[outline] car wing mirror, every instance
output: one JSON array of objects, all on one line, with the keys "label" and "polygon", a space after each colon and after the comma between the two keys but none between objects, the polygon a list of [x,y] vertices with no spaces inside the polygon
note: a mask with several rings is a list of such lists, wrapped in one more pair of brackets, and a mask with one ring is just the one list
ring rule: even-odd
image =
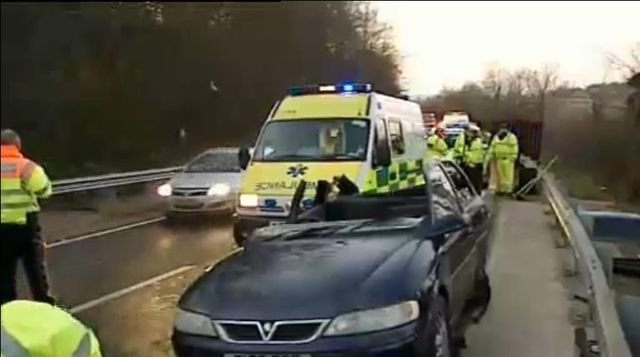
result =
[{"label": "car wing mirror", "polygon": [[287,222],[291,223],[295,221],[299,215],[301,210],[301,203],[304,197],[304,194],[307,186],[307,182],[305,180],[301,180],[298,185],[295,191],[291,202],[290,211]]},{"label": "car wing mirror", "polygon": [[435,221],[428,235],[428,238],[441,237],[459,231],[463,230],[467,228],[471,225],[471,220],[469,216],[465,214],[464,215],[452,214],[448,214]]},{"label": "car wing mirror", "polygon": [[240,148],[238,160],[239,158],[239,164],[242,170],[246,170],[248,166],[251,156],[250,149],[246,147]]}]

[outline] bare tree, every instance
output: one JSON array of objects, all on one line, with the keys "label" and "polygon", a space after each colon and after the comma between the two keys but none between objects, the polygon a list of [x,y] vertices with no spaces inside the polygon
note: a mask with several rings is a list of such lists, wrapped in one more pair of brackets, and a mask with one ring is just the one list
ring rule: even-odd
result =
[{"label": "bare tree", "polygon": [[637,42],[630,52],[627,60],[621,58],[615,54],[611,53],[607,53],[606,56],[610,67],[622,73],[627,79],[630,78],[637,73],[640,73],[640,42]]},{"label": "bare tree", "polygon": [[559,82],[558,69],[557,65],[546,64],[539,70],[528,70],[526,75],[529,94],[533,95],[538,104],[539,115],[541,120],[544,120],[544,116],[547,94],[558,87]]}]

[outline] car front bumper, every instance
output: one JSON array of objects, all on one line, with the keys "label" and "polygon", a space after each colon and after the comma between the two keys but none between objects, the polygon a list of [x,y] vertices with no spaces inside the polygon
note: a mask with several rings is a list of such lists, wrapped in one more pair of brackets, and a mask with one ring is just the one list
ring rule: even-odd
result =
[{"label": "car front bumper", "polygon": [[335,337],[321,337],[314,341],[303,344],[243,344],[229,343],[218,339],[184,334],[174,330],[172,338],[172,343],[175,354],[179,357],[226,357],[225,354],[254,355],[258,356],[267,355],[279,355],[295,357],[301,355],[309,355],[313,357],[412,357],[415,342],[417,325],[415,322],[396,328],[380,332],[358,335]]},{"label": "car front bumper", "polygon": [[168,204],[167,210],[170,212],[179,213],[183,213],[230,212],[235,208],[235,199],[232,197],[198,196],[194,197],[176,197],[172,196],[168,199],[167,206]]}]

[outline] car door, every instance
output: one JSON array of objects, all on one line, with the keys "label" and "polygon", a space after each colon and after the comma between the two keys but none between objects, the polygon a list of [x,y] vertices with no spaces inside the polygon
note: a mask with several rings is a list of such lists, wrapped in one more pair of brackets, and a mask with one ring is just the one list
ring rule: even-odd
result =
[{"label": "car door", "polygon": [[470,181],[460,167],[451,162],[442,161],[442,165],[453,183],[462,212],[468,218],[470,223],[468,240],[465,245],[465,249],[467,256],[461,269],[468,280],[465,284],[469,290],[464,293],[469,295],[474,287],[476,273],[479,267],[484,266],[488,250],[488,235],[490,223],[490,212],[482,197],[478,195]]},{"label": "car door", "polygon": [[[465,260],[468,255],[469,245],[468,229],[463,229],[447,234],[438,250],[439,268],[438,275],[441,282],[447,287],[449,294],[449,308],[453,321],[458,319],[464,307],[469,282],[463,270]],[[433,219],[437,221],[451,214],[462,216],[463,213],[458,201],[454,186],[442,167],[436,164],[429,168],[428,180],[432,205],[432,211]]]}]

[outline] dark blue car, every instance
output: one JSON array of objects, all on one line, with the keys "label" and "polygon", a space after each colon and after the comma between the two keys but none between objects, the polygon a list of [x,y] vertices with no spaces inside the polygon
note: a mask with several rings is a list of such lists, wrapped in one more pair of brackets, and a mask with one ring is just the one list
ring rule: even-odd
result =
[{"label": "dark blue car", "polygon": [[244,248],[216,264],[188,288],[180,300],[172,340],[176,356],[250,357],[409,356],[453,356],[463,337],[466,324],[481,315],[490,300],[489,280],[484,270],[491,217],[489,209],[457,165],[440,161],[428,169],[427,187],[385,197],[344,196],[320,205],[299,217],[296,223],[259,229],[246,243]]}]

